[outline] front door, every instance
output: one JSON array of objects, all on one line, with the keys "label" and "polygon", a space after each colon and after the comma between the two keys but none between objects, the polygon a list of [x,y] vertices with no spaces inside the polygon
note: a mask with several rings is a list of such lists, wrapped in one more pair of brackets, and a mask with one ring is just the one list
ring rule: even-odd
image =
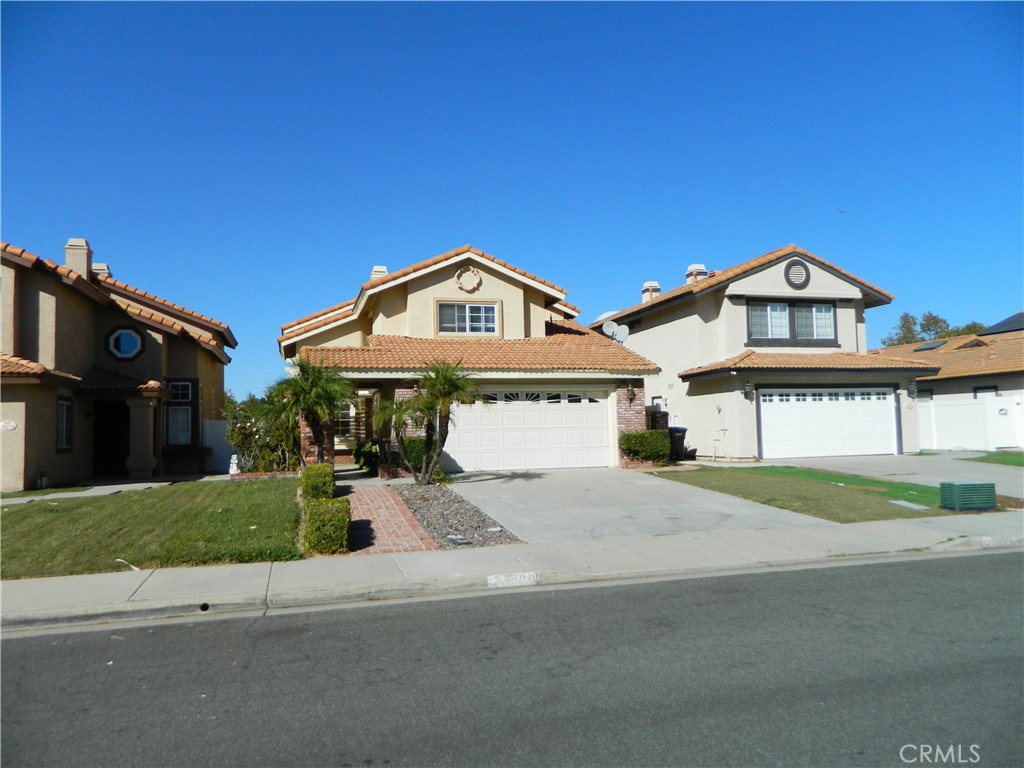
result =
[{"label": "front door", "polygon": [[128,474],[126,466],[130,448],[130,410],[125,400],[100,400],[94,402],[94,438],[93,443],[94,475],[98,477],[109,476],[123,476]]}]

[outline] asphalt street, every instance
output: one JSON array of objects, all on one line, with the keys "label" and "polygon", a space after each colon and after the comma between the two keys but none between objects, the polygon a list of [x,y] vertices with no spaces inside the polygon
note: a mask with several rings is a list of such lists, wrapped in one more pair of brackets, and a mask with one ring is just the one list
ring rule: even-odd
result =
[{"label": "asphalt street", "polygon": [[531,765],[656,766],[904,766],[937,748],[980,767],[1024,765],[1022,678],[1024,674],[1024,558],[1019,554],[985,554],[897,563],[562,590],[534,590],[483,597],[384,604],[313,612],[4,639],[0,647],[2,671],[2,758],[4,766],[265,766]]}]

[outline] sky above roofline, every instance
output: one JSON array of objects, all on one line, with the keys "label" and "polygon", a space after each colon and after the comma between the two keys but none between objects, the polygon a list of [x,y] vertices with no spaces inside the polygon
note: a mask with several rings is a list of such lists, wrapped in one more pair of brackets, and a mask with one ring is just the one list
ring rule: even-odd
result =
[{"label": "sky above roofline", "polygon": [[66,239],[85,236],[115,278],[229,324],[239,343],[225,377],[234,393],[259,392],[285,371],[276,344],[281,324],[353,298],[378,263],[398,270],[466,243],[565,289],[582,322],[637,303],[643,282],[656,279],[665,291],[682,284],[690,262],[721,270],[792,242],[895,296],[892,304],[867,311],[868,346],[878,346],[903,313],[936,312],[954,325],[997,322],[1024,307],[1024,53],[1021,3],[532,3],[528,4],[222,3],[4,3],[0,4],[2,239],[62,264]]}]

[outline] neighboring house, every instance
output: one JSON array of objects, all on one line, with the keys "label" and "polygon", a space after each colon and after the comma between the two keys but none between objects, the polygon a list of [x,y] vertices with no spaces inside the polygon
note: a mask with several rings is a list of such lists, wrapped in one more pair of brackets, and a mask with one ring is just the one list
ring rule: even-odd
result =
[{"label": "neighboring house", "polygon": [[64,266],[7,243],[0,243],[2,270],[2,341],[0,364],[2,387],[2,491],[78,482],[98,476],[142,478],[158,473],[203,470],[213,443],[224,438],[207,427],[222,416],[224,392],[223,373],[229,359],[224,349],[238,344],[227,325],[114,279],[106,265],[92,263],[92,251],[84,238],[67,241]]},{"label": "neighboring house", "polygon": [[917,378],[916,404],[921,449],[961,449],[994,450],[1005,448],[1021,448],[1024,444],[1024,313],[1019,312],[975,334],[883,348],[875,351],[880,356],[924,361],[939,369],[936,374]]},{"label": "neighboring house", "polygon": [[354,411],[334,425],[350,442],[339,444],[344,448],[369,436],[373,397],[406,397],[412,393],[412,382],[433,360],[460,363],[483,388],[480,402],[455,408],[453,427],[446,446],[447,469],[481,470],[611,466],[618,464],[617,434],[644,428],[642,376],[659,370],[653,363],[573,321],[580,311],[566,302],[566,290],[467,245],[395,272],[377,266],[354,298],[282,326],[279,351],[286,360],[300,355],[314,363],[336,366],[357,385],[361,399]]},{"label": "neighboring house", "polygon": [[657,282],[644,283],[638,305],[602,316],[593,328],[624,326],[630,330],[624,346],[656,362],[662,372],[644,378],[651,426],[687,427],[686,443],[700,457],[734,460],[865,454],[892,454],[918,451],[916,413],[906,390],[917,376],[936,372],[931,362],[867,354],[864,310],[891,302],[891,294],[792,244],[725,270],[709,271],[701,264],[690,265],[683,285],[662,293]]}]

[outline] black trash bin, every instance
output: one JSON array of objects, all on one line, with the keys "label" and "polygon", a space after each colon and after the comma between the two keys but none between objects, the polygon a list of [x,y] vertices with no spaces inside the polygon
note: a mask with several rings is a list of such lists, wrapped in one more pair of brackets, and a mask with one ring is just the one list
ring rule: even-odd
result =
[{"label": "black trash bin", "polygon": [[670,460],[675,461],[682,461],[685,457],[685,436],[688,428],[683,427],[670,427],[668,430],[670,438]]}]

